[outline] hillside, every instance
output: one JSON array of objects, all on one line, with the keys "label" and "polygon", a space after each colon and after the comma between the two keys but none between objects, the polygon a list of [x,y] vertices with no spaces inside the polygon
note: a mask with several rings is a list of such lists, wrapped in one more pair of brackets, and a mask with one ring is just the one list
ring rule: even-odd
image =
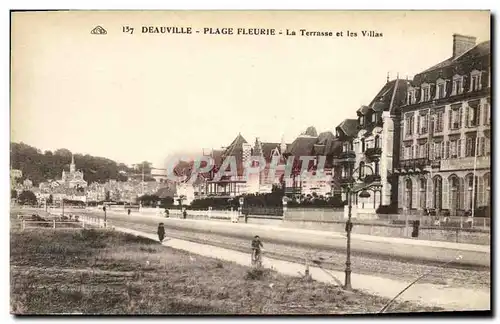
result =
[{"label": "hillside", "polygon": [[[36,187],[41,182],[51,179],[60,179],[63,169],[69,172],[69,166],[71,162],[71,156],[72,152],[66,149],[60,149],[53,151],[43,151],[24,143],[17,143],[11,142],[10,156],[11,160],[11,168],[21,170],[23,174],[21,181],[25,179],[30,179]],[[117,162],[107,158],[74,153],[76,169],[82,170],[84,174],[84,178],[89,184],[93,182],[104,183],[111,179],[121,181],[125,181],[129,178],[141,173],[142,171],[135,170],[122,163]],[[145,162],[145,181],[153,180],[150,176],[150,163]]]}]

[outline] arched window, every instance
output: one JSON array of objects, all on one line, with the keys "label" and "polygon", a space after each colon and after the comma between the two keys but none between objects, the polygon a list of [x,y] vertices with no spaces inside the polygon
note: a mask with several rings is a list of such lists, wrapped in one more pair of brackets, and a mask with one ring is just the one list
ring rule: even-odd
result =
[{"label": "arched window", "polygon": [[406,208],[411,209],[412,207],[412,185],[413,187],[412,181],[409,177],[405,182],[405,200],[404,204]]},{"label": "arched window", "polygon": [[448,180],[449,181],[450,193],[449,195],[450,203],[449,205],[452,212],[454,217],[456,214],[456,210],[460,208],[461,204],[460,193],[460,182],[459,178],[455,175],[451,175]]},{"label": "arched window", "polygon": [[466,203],[465,207],[467,210],[471,210],[477,208],[478,186],[478,180],[476,175],[475,177],[473,173],[466,175]]},{"label": "arched window", "polygon": [[427,185],[427,181],[425,178],[421,178],[419,182],[419,198],[420,196],[419,204],[422,209],[426,208],[426,195]]},{"label": "arched window", "polygon": [[490,177],[491,177],[490,173],[488,173],[483,176],[484,186],[484,197],[483,202],[484,200],[484,205],[489,206],[491,205],[491,201],[490,184]]},{"label": "arched window", "polygon": [[436,176],[433,181],[434,187],[433,194],[434,192],[434,208],[437,210],[441,210],[442,208],[442,179],[440,176]]}]

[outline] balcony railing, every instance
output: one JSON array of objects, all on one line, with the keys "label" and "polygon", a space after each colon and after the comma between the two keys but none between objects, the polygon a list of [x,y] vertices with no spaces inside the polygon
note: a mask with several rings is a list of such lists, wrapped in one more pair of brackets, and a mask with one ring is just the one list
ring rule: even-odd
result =
[{"label": "balcony railing", "polygon": [[339,179],[340,184],[348,184],[354,182],[354,178],[350,176],[346,175],[342,175]]},{"label": "balcony railing", "polygon": [[479,169],[487,169],[491,168],[491,163],[490,156],[478,156],[474,162],[474,157],[456,158],[445,159],[440,161],[440,171],[463,170],[473,170],[474,168]]},{"label": "balcony railing", "polygon": [[401,169],[417,171],[417,169],[423,170],[424,168],[430,164],[430,160],[427,158],[417,158],[419,159],[403,160],[399,162],[399,166]]},{"label": "balcony railing", "polygon": [[286,187],[285,189],[285,193],[292,194],[296,194],[301,193],[301,189],[303,188],[296,186],[298,187]]},{"label": "balcony railing", "polygon": [[434,168],[440,168],[441,163],[441,159],[436,159],[434,160],[433,160],[429,163],[431,163],[431,167]]},{"label": "balcony railing", "polygon": [[348,150],[350,151],[344,151],[339,154],[338,158],[334,160],[334,161],[338,163],[341,162],[351,162],[355,161],[356,157],[356,153],[352,150]]},{"label": "balcony railing", "polygon": [[381,181],[381,179],[380,175],[376,174],[372,174],[374,175],[368,175],[364,178],[364,182],[366,183],[370,183],[377,182]]},{"label": "balcony railing", "polygon": [[381,154],[381,148],[379,147],[373,147],[375,148],[370,148],[366,149],[365,154],[365,156],[370,158],[379,157]]}]

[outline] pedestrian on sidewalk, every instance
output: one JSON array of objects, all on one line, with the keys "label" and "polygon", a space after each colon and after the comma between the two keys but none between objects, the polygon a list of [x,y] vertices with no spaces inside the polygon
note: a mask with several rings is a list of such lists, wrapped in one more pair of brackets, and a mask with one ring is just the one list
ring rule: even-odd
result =
[{"label": "pedestrian on sidewalk", "polygon": [[163,223],[159,223],[157,232],[158,234],[159,239],[160,243],[162,243],[164,239],[165,235],[164,223],[163,225]]}]

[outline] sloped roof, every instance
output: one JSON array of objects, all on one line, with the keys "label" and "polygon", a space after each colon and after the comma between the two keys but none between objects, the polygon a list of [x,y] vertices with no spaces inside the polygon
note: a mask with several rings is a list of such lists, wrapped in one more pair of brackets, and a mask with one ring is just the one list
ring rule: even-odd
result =
[{"label": "sloped roof", "polygon": [[344,135],[348,137],[352,137],[356,136],[357,130],[357,123],[358,123],[356,119],[345,119],[338,127],[344,134]]},{"label": "sloped roof", "polygon": [[237,169],[237,174],[239,175],[243,175],[244,168],[243,165],[243,144],[247,144],[248,142],[243,138],[241,134],[238,134],[238,135],[233,141],[224,151],[221,157],[221,165],[225,159],[230,156],[231,156],[235,157]]},{"label": "sloped roof", "polygon": [[364,115],[371,109],[367,106],[364,105],[360,107],[357,111],[357,113],[362,114],[360,115]]},{"label": "sloped roof", "polygon": [[334,134],[330,131],[326,131],[321,133],[318,135],[318,143],[321,144],[325,144],[326,142],[327,141],[335,138]]},{"label": "sloped roof", "polygon": [[303,134],[303,135],[314,136],[312,137],[317,137],[318,135],[316,128],[313,126],[309,126]]},{"label": "sloped roof", "polygon": [[478,44],[468,51],[461,55],[455,58],[449,58],[431,67],[416,75],[413,80],[412,85],[419,86],[423,83],[426,82],[432,83],[439,78],[448,79],[452,78],[455,74],[464,75],[470,73],[473,69],[482,70],[487,70],[491,65],[490,59],[491,55],[490,40]]},{"label": "sloped roof", "polygon": [[287,151],[286,153],[290,154],[294,156],[309,156],[313,154],[314,144],[316,144],[318,140],[317,137],[303,136],[298,136],[292,143],[290,147]]},{"label": "sloped roof", "polygon": [[279,152],[281,149],[281,143],[269,142],[262,142],[257,138],[255,142],[254,147],[253,155],[256,156],[262,156],[266,158],[266,160],[271,158],[272,152],[272,151],[277,148]]},{"label": "sloped roof", "polygon": [[373,111],[377,112],[386,111],[390,111],[391,107],[396,109],[403,104],[406,98],[406,95],[409,84],[409,82],[405,80],[396,79],[386,83],[372,101],[369,106]]},{"label": "sloped roof", "polygon": [[222,155],[223,157],[232,156],[241,156],[243,152],[243,150],[242,145],[248,142],[243,138],[241,134],[238,134],[238,135],[232,142],[224,151]]}]

